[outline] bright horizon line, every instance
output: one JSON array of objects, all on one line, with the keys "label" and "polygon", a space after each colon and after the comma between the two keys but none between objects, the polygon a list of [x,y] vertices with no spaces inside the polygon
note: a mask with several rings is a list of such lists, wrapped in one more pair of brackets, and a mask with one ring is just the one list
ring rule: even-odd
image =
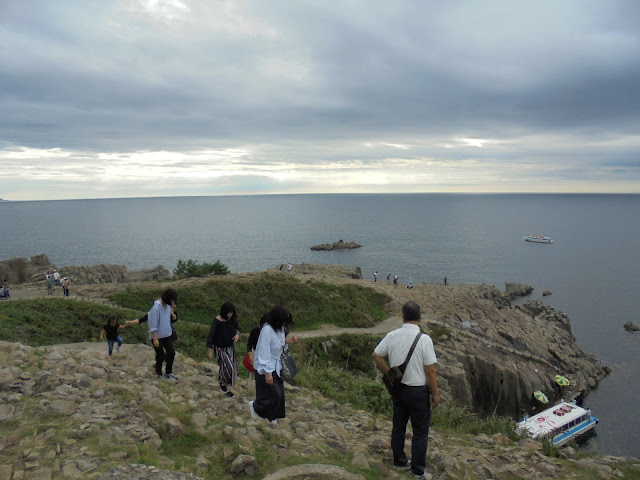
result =
[{"label": "bright horizon line", "polygon": [[619,192],[567,191],[529,192],[498,192],[494,191],[478,192],[469,191],[451,192],[442,191],[434,192],[422,192],[417,191],[413,192],[320,192],[292,193],[239,193],[235,194],[231,193],[202,195],[174,195],[152,196],[112,197],[63,198],[39,199],[15,200],[7,199],[0,197],[0,202],[14,203],[23,202],[75,201],[90,200],[116,200],[139,199],[194,198],[219,197],[287,196],[318,195],[360,195],[364,196],[371,195],[382,196],[405,195],[640,195],[640,192]]}]

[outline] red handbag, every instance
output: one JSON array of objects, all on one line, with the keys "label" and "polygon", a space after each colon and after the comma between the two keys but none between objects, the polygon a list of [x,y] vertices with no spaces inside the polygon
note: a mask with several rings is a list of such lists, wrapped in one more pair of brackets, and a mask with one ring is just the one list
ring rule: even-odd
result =
[{"label": "red handbag", "polygon": [[247,353],[244,358],[243,360],[243,364],[246,369],[251,372],[255,372],[255,370],[253,366],[251,357],[250,353]]}]

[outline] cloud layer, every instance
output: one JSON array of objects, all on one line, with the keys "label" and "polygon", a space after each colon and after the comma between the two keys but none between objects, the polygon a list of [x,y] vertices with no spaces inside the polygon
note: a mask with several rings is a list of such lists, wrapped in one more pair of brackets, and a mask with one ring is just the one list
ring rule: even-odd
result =
[{"label": "cloud layer", "polygon": [[0,4],[0,62],[7,67],[0,76],[0,198],[16,200],[26,199],[315,192],[640,192],[640,87],[640,3],[630,0],[519,3],[507,1],[397,2],[320,2],[177,0],[30,2],[8,0]]}]

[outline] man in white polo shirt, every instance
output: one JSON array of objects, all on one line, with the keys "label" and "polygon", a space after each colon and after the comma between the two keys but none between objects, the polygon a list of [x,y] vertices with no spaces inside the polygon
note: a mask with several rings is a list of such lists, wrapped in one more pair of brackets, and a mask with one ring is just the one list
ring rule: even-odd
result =
[{"label": "man in white polo shirt", "polygon": [[[392,396],[393,406],[393,424],[391,437],[394,465],[399,468],[410,469],[414,479],[430,479],[425,472],[431,409],[429,398],[430,393],[434,408],[439,406],[440,402],[435,365],[437,360],[431,338],[427,334],[422,334],[408,363],[402,379],[402,387]],[[384,374],[389,370],[384,358],[388,354],[391,367],[402,365],[420,329],[419,325],[421,318],[420,306],[415,302],[409,301],[402,308],[403,327],[388,333],[377,346],[372,355],[377,368]],[[407,422],[411,419],[413,432],[412,447],[412,458],[410,461],[404,451]]]}]

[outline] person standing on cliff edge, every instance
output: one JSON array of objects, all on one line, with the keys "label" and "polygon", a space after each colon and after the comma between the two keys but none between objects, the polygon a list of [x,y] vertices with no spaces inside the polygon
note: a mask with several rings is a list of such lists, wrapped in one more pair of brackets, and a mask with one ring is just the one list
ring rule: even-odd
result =
[{"label": "person standing on cliff edge", "polygon": [[[424,480],[429,478],[425,472],[429,430],[431,415],[430,395],[435,409],[440,403],[435,365],[437,361],[432,339],[424,333],[418,341],[402,378],[400,389],[392,395],[393,407],[393,423],[391,435],[391,443],[394,467],[411,470],[413,478]],[[372,354],[377,369],[384,374],[389,370],[384,358],[388,354],[390,366],[398,366],[403,363],[420,329],[421,314],[420,307],[416,302],[409,301],[402,308],[403,326],[388,333],[375,348]],[[412,455],[411,461],[404,452],[407,422],[411,419],[413,434],[411,451]]]}]

